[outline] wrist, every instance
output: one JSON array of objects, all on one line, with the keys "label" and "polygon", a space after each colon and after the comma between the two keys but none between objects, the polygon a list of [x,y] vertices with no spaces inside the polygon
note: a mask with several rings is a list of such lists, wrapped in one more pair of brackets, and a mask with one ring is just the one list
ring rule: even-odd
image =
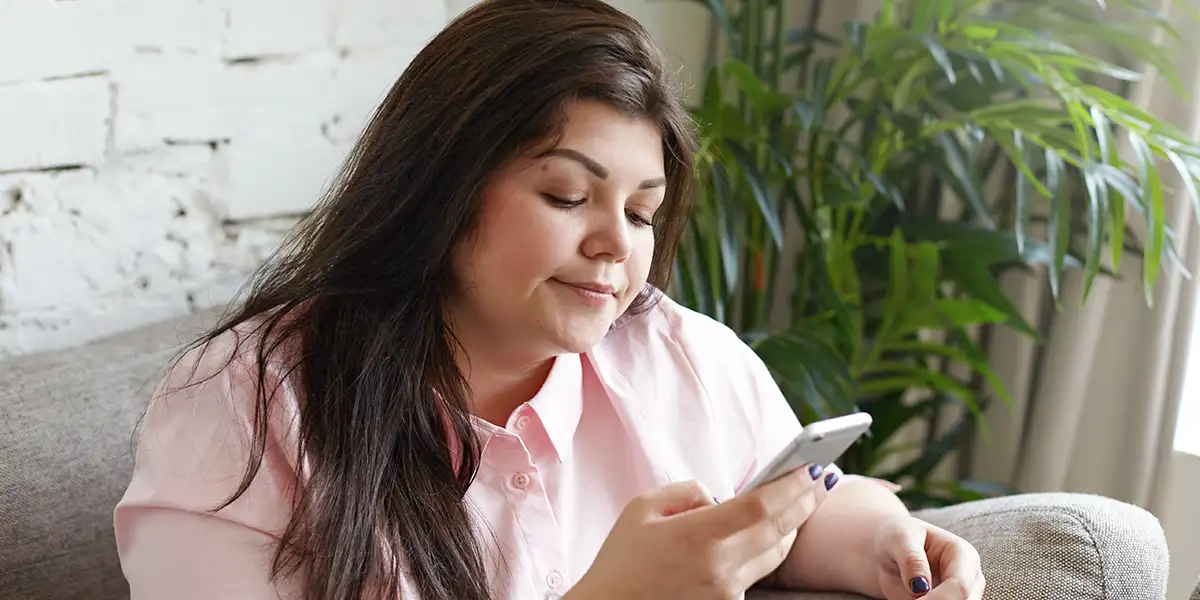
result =
[{"label": "wrist", "polygon": [[908,511],[890,491],[870,480],[848,477],[826,500],[799,530],[797,540],[777,577],[777,583],[782,587],[807,591],[832,591],[856,594],[870,598],[884,598],[879,576],[880,564],[876,551],[876,541],[882,528],[898,517],[908,517]]},{"label": "wrist", "polygon": [[860,539],[857,552],[852,553],[855,557],[853,569],[845,572],[845,576],[852,589],[847,590],[868,598],[879,599],[884,599],[886,596],[882,588],[880,573],[882,566],[878,552],[878,539],[883,529],[890,526],[893,520],[902,516],[893,514],[882,514],[875,520],[869,530],[869,534]]}]

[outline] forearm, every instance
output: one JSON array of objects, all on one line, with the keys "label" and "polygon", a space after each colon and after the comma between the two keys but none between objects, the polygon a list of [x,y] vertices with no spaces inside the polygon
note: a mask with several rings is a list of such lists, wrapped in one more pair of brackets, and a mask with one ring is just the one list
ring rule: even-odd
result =
[{"label": "forearm", "polygon": [[830,493],[799,530],[793,547],[772,582],[779,587],[798,590],[851,592],[874,598],[884,598],[879,585],[874,548],[875,533],[885,520],[908,514],[907,508],[890,490],[870,479],[846,476]]}]

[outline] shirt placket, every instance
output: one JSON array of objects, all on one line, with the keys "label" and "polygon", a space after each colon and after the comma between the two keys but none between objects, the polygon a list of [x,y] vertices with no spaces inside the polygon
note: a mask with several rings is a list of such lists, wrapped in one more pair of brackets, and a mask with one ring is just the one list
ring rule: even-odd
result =
[{"label": "shirt placket", "polygon": [[562,535],[547,493],[543,473],[538,467],[526,441],[535,436],[544,437],[545,433],[536,413],[526,404],[513,415],[508,432],[497,434],[488,446],[495,444],[495,457],[504,492],[525,542],[532,571],[530,575],[534,586],[545,600],[556,600],[564,594],[570,583],[566,557],[562,545]]}]

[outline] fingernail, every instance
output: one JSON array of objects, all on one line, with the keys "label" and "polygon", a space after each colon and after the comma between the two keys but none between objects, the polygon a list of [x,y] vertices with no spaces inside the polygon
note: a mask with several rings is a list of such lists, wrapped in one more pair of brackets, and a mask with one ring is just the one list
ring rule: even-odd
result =
[{"label": "fingernail", "polygon": [[715,504],[720,504],[721,501],[716,497],[712,497],[712,498]]},{"label": "fingernail", "polygon": [[838,480],[838,476],[836,472],[831,472],[825,475],[825,486],[828,491],[836,484]]},{"label": "fingernail", "polygon": [[930,585],[928,580],[922,576],[918,576],[910,579],[909,586],[910,590],[914,593],[924,593],[930,591]]},{"label": "fingernail", "polygon": [[808,467],[808,471],[812,479],[815,480],[820,478],[824,471],[823,467],[818,464],[813,464]]}]

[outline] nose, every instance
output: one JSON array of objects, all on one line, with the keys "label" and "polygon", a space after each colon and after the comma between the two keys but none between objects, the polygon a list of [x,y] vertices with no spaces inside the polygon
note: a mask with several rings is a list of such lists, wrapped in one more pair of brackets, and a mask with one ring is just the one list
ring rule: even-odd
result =
[{"label": "nose", "polygon": [[632,249],[632,238],[631,225],[626,217],[623,205],[613,210],[596,211],[587,235],[583,241],[581,248],[582,253],[590,259],[605,260],[617,263],[625,262],[630,256]]}]

